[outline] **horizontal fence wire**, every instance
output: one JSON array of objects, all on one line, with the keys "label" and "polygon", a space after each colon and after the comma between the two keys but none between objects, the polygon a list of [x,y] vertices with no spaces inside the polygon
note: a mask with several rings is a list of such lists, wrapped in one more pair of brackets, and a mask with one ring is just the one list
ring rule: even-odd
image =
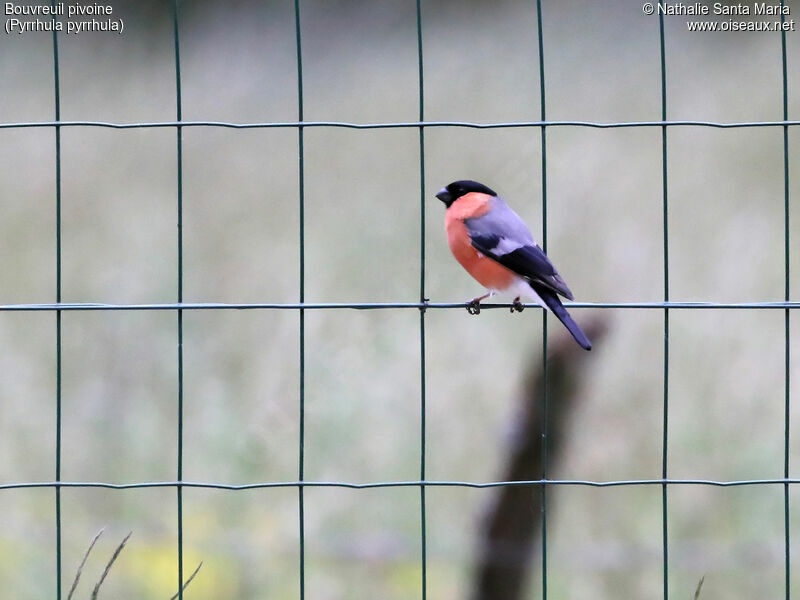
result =
[{"label": "horizontal fence wire", "polygon": [[94,127],[118,129],[188,127],[211,127],[241,129],[280,128],[316,128],[323,127],[357,129],[428,128],[462,128],[485,129],[556,127],[615,128],[662,127],[700,127],[721,128],[794,127],[800,125],[800,120],[790,120],[741,122],[721,122],[690,120],[681,120],[665,121],[602,122],[580,121],[534,121],[482,123],[455,121],[418,121],[371,123],[358,123],[334,121],[255,122],[251,123],[240,123],[216,121],[172,121],[129,123],[119,123],[96,121],[48,121],[0,123],[0,129],[62,127]]},{"label": "horizontal fence wire", "polygon": [[488,488],[530,486],[575,486],[598,487],[685,485],[685,486],[737,487],[759,485],[776,485],[783,486],[800,484],[800,478],[780,478],[732,480],[684,479],[662,479],[632,479],[603,481],[571,479],[547,479],[479,482],[450,480],[408,480],[368,482],[324,481],[305,480],[260,482],[245,484],[227,484],[215,482],[169,481],[159,481],[124,483],[62,481],[40,482],[19,482],[0,484],[0,490],[39,488],[92,488],[125,489],[181,487],[238,491],[269,488],[337,488],[360,489],[409,487],[455,487],[479,489]]},{"label": "horizontal fence wire", "polygon": [[[466,309],[472,306],[470,302],[393,302],[315,303],[245,303],[186,302],[180,303],[122,304],[96,303],[68,303],[16,304],[0,305],[0,312],[73,311],[139,311],[224,310],[318,310],[341,309],[368,310],[397,309]],[[693,309],[758,310],[772,309],[785,310],[800,310],[800,301],[742,302],[723,302],[662,301],[658,302],[563,302],[565,308],[618,309]],[[514,305],[510,303],[486,303],[482,302],[479,309],[508,309]],[[535,309],[541,308],[538,304],[522,303],[523,307]]]}]

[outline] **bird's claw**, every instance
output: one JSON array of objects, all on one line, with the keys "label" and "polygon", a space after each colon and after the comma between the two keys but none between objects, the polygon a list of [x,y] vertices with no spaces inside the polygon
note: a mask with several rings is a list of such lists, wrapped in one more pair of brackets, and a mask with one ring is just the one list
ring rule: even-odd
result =
[{"label": "bird's claw", "polygon": [[521,299],[517,298],[513,300],[513,301],[510,308],[510,312],[513,314],[515,312],[520,312],[520,313],[524,310],[525,306],[524,305],[520,300]]},{"label": "bird's claw", "polygon": [[478,299],[475,299],[468,303],[466,307],[467,312],[471,315],[478,315],[480,312],[480,304]]}]

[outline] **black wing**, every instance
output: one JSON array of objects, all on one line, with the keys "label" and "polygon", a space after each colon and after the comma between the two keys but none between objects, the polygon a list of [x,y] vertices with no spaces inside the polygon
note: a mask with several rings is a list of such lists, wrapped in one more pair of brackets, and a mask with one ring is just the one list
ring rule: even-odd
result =
[{"label": "black wing", "polygon": [[509,243],[508,239],[498,235],[474,233],[471,237],[471,243],[478,251],[533,283],[537,283],[573,301],[573,295],[546,255],[537,244],[526,244],[513,248],[514,243]]}]

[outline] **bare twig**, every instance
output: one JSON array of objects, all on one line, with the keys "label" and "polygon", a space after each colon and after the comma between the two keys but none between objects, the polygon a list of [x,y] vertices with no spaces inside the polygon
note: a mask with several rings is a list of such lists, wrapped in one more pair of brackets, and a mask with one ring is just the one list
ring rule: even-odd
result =
[{"label": "bare twig", "polygon": [[96,600],[99,592],[100,587],[108,574],[113,564],[121,552],[133,532],[129,532],[116,549],[107,564],[99,580],[94,588],[91,596],[91,600]]},{"label": "bare twig", "polygon": [[694,600],[698,600],[703,583],[704,583],[705,575],[703,575],[699,581],[694,594]]},{"label": "bare twig", "polygon": [[191,581],[192,581],[199,571],[203,564],[202,560],[196,568],[189,578],[185,582],[180,591],[175,593],[170,600],[174,600],[179,597],[180,593],[184,591]]},{"label": "bare twig", "polygon": [[89,555],[91,552],[95,544],[104,532],[104,528],[97,532],[86,551],[78,568],[73,582],[67,597],[67,600],[71,600],[76,589],[84,567]]}]

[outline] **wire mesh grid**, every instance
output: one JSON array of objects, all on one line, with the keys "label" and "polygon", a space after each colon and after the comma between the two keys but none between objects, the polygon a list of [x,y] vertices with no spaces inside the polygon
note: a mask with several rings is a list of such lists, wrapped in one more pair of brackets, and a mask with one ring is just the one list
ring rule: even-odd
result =
[{"label": "wire mesh grid", "polygon": [[[425,121],[422,0],[416,0],[419,117],[417,122],[356,123],[329,121],[303,121],[303,48],[301,34],[301,1],[294,0],[297,67],[297,121],[248,123],[182,120],[180,39],[180,0],[171,0],[176,100],[174,122],[117,123],[94,121],[62,121],[60,105],[58,35],[53,31],[52,44],[54,95],[54,121],[0,123],[0,128],[53,128],[55,135],[56,216],[55,303],[0,304],[0,312],[43,311],[55,313],[56,327],[55,467],[53,481],[0,483],[0,490],[27,488],[52,488],[54,492],[57,598],[62,598],[62,488],[174,488],[176,494],[178,597],[183,598],[184,566],[183,489],[190,488],[241,490],[264,488],[296,488],[299,514],[299,596],[305,598],[305,515],[304,490],[309,487],[333,487],[357,489],[406,487],[419,488],[421,598],[428,597],[427,573],[426,488],[434,487],[494,488],[504,486],[538,486],[542,495],[541,532],[541,596],[547,599],[547,493],[550,486],[616,487],[621,486],[659,486],[661,491],[663,598],[669,598],[668,491],[672,486],[782,486],[784,491],[784,558],[785,598],[791,597],[789,485],[800,483],[800,479],[790,477],[790,312],[800,307],[800,302],[790,302],[789,150],[788,131],[800,122],[789,120],[788,103],[786,32],[781,31],[782,120],[747,122],[669,121],[667,111],[667,56],[663,14],[659,14],[661,120],[628,122],[547,121],[545,69],[541,0],[536,1],[541,113],[540,121],[479,123],[451,121]],[[541,180],[543,247],[547,250],[547,128],[560,127],[617,128],[660,128],[662,147],[663,302],[569,302],[567,307],[605,309],[655,309],[663,312],[663,402],[661,478],[595,481],[547,478],[546,396],[544,400],[545,432],[541,440],[544,459],[542,480],[485,482],[426,479],[426,310],[463,309],[466,303],[433,303],[426,298],[425,259],[425,129],[443,127],[490,129],[501,128],[538,128],[541,132]],[[186,127],[255,128],[296,128],[299,147],[299,295],[297,303],[185,303],[183,297],[183,186],[182,133]],[[64,127],[133,128],[174,128],[176,132],[177,179],[177,285],[175,302],[145,304],[62,303],[61,226],[61,132]],[[668,129],[675,127],[746,128],[763,127],[783,129],[784,214],[784,300],[780,302],[690,302],[670,300],[669,251]],[[420,191],[419,220],[419,302],[305,303],[304,130],[308,128],[344,128],[359,129],[418,128]],[[296,481],[268,481],[241,485],[183,480],[183,315],[186,310],[290,310],[299,313],[299,458]],[[305,310],[366,310],[397,309],[417,310],[419,315],[420,428],[419,433],[419,480],[355,482],[306,480],[304,467],[305,401]],[[175,480],[122,483],[61,480],[62,436],[62,314],[66,311],[173,311],[177,320],[177,459]],[[739,480],[670,479],[668,466],[670,311],[702,309],[780,310],[784,312],[784,416],[783,477]],[[547,374],[547,314],[543,312],[543,367]],[[484,304],[486,308],[501,308],[508,304]]]}]

